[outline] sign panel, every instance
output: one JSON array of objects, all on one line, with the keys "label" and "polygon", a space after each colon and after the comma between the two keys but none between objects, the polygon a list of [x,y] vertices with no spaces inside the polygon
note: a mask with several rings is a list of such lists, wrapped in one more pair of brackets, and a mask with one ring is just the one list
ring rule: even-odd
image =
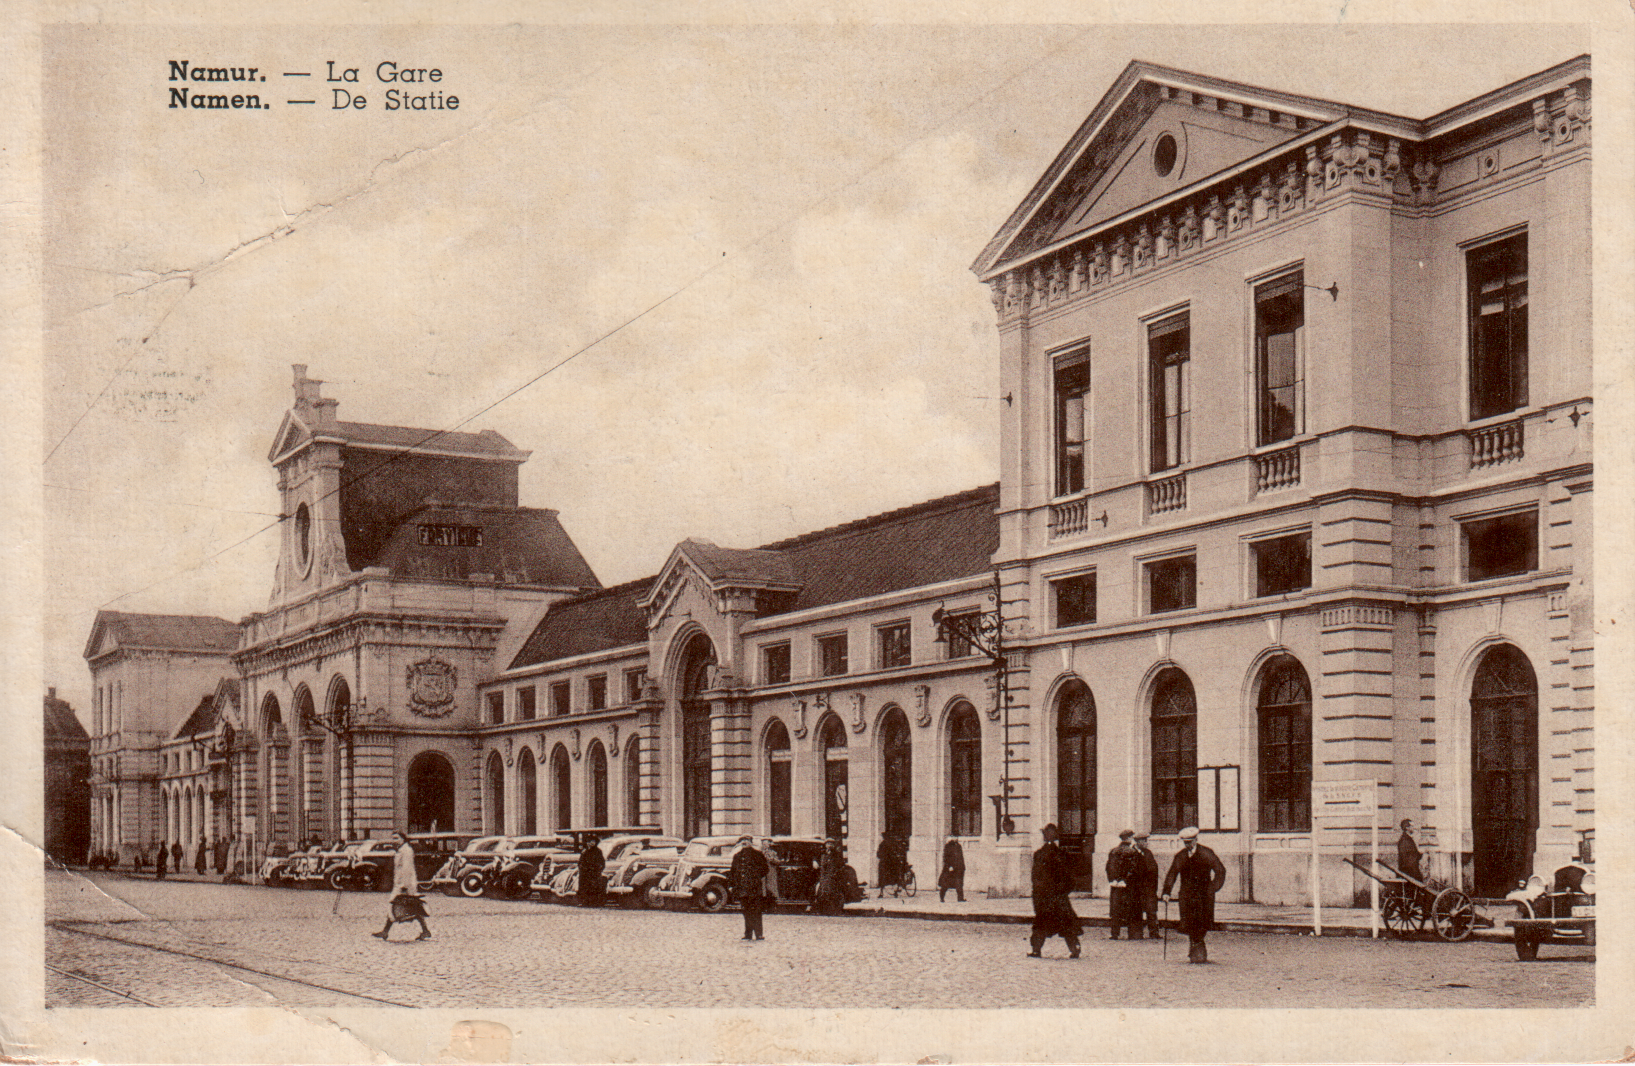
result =
[{"label": "sign panel", "polygon": [[1353,816],[1367,812],[1371,815],[1377,807],[1376,789],[1378,784],[1373,780],[1311,782],[1311,805],[1313,818],[1348,816]]}]

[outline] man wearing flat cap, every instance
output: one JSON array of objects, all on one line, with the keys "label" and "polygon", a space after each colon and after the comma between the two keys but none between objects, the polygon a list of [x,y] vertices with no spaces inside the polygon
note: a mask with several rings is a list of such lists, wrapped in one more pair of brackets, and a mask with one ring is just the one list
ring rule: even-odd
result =
[{"label": "man wearing flat cap", "polygon": [[1166,902],[1171,896],[1171,888],[1179,881],[1179,916],[1178,929],[1189,937],[1189,963],[1204,963],[1208,961],[1205,938],[1214,925],[1214,897],[1226,878],[1225,866],[1215,853],[1198,842],[1199,829],[1188,826],[1180,831],[1182,849],[1175,854],[1163,884],[1163,895]]},{"label": "man wearing flat cap", "polygon": [[1120,843],[1109,853],[1105,868],[1109,886],[1109,905],[1110,939],[1119,940],[1121,931],[1128,928],[1130,939],[1137,939],[1140,935],[1128,882],[1136,861],[1132,842],[1134,830],[1126,829],[1119,833]]},{"label": "man wearing flat cap", "polygon": [[739,839],[729,867],[729,881],[733,895],[740,904],[743,913],[744,933],[741,939],[745,941],[758,941],[763,939],[763,913],[767,904],[765,883],[770,867],[765,855],[755,847],[752,836],[744,835]]},{"label": "man wearing flat cap", "polygon": [[1149,835],[1146,830],[1136,831],[1132,841],[1132,859],[1131,870],[1126,879],[1127,890],[1135,916],[1130,935],[1130,939],[1142,939],[1143,929],[1148,937],[1157,939],[1159,935],[1157,896],[1159,873],[1155,857],[1148,846]]},{"label": "man wearing flat cap", "polygon": [[1082,928],[1068,898],[1072,883],[1071,861],[1059,845],[1059,831],[1054,823],[1045,825],[1041,832],[1044,843],[1034,854],[1032,868],[1032,898],[1034,918],[1030,940],[1030,957],[1042,958],[1041,949],[1045,942],[1058,934],[1066,941],[1071,958],[1079,958]]}]

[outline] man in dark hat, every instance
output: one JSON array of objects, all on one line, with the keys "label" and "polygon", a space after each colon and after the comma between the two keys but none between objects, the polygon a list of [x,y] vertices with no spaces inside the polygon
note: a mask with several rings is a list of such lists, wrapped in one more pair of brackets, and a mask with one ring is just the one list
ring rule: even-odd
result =
[{"label": "man in dark hat", "polygon": [[945,901],[947,891],[951,889],[957,892],[957,902],[965,902],[964,890],[965,864],[962,846],[957,839],[950,837],[945,844],[942,856],[942,865],[938,880],[939,902]]},{"label": "man in dark hat", "polygon": [[1119,940],[1121,930],[1129,927],[1131,940],[1137,938],[1139,934],[1135,926],[1136,918],[1131,905],[1132,900],[1128,886],[1128,879],[1133,870],[1134,856],[1131,841],[1134,835],[1134,830],[1126,829],[1119,833],[1120,843],[1109,853],[1105,869],[1109,887],[1109,903],[1110,939]]},{"label": "man in dark hat", "polygon": [[1132,867],[1125,881],[1135,916],[1130,939],[1143,939],[1143,928],[1149,937],[1157,939],[1160,935],[1157,907],[1157,893],[1159,873],[1155,857],[1148,846],[1149,835],[1146,830],[1136,831],[1132,841]]},{"label": "man in dark hat", "polygon": [[1413,836],[1413,821],[1405,818],[1400,823],[1401,834],[1397,843],[1398,868],[1403,873],[1417,880],[1424,881],[1421,864],[1421,852]]},{"label": "man in dark hat", "polygon": [[1058,828],[1052,823],[1042,829],[1043,845],[1034,853],[1032,868],[1032,896],[1034,919],[1030,941],[1030,957],[1040,958],[1043,944],[1052,936],[1061,935],[1067,944],[1072,958],[1079,957],[1082,928],[1069,900],[1072,878],[1070,858],[1060,849]]},{"label": "man in dark hat", "polygon": [[581,906],[592,907],[602,907],[606,899],[604,871],[605,867],[605,858],[596,840],[590,838],[587,842],[578,859],[578,901]]},{"label": "man in dark hat", "polygon": [[755,847],[751,835],[740,837],[729,868],[729,880],[733,894],[741,905],[744,919],[744,934],[741,939],[746,941],[763,940],[763,914],[766,904],[765,881],[770,868],[765,856]]},{"label": "man in dark hat", "polygon": [[1179,834],[1183,847],[1175,855],[1163,884],[1163,896],[1166,901],[1170,899],[1172,886],[1179,880],[1180,903],[1178,929],[1189,937],[1189,963],[1204,963],[1208,961],[1205,940],[1206,935],[1214,926],[1214,897],[1226,878],[1225,866],[1212,850],[1199,844],[1197,827],[1186,827]]}]

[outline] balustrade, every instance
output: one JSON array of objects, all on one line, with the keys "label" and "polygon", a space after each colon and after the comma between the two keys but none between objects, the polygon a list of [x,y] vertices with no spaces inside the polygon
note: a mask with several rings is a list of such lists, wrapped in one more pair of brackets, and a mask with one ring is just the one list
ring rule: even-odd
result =
[{"label": "balustrade", "polygon": [[1185,509],[1187,503],[1185,474],[1147,483],[1148,512],[1153,515],[1166,513]]},{"label": "balustrade", "polygon": [[1521,419],[1510,422],[1466,431],[1471,444],[1470,467],[1476,469],[1521,459],[1524,455],[1524,427]]},{"label": "balustrade", "polygon": [[1301,480],[1300,452],[1298,446],[1255,456],[1256,493],[1265,493],[1298,486]]},{"label": "balustrade", "polygon": [[1055,539],[1085,532],[1088,524],[1088,499],[1081,499],[1051,505],[1050,532],[1051,539]]}]

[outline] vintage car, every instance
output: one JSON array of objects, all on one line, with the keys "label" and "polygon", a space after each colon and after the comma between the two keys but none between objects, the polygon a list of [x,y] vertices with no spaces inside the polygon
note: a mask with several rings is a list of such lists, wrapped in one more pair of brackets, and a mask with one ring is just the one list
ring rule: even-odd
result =
[{"label": "vintage car", "polygon": [[432,876],[429,886],[451,896],[460,893],[460,880],[469,871],[486,867],[497,861],[496,850],[507,838],[503,836],[486,836],[473,839],[467,846],[447,858],[443,865]]},{"label": "vintage car", "polygon": [[[739,836],[697,837],[687,843],[673,870],[651,894],[669,905],[690,905],[702,911],[719,912],[734,903],[728,873]],[[820,859],[826,843],[821,838],[757,837],[755,843],[769,861],[774,906],[814,907]],[[841,872],[845,904],[864,898],[854,870],[848,864]]]},{"label": "vintage car", "polygon": [[[386,838],[363,842],[347,848],[344,859],[326,871],[325,880],[330,886],[344,889],[384,891],[390,888],[394,878],[397,846],[394,840]],[[427,833],[409,835],[409,841],[415,852],[416,877],[418,886],[427,886],[432,878],[449,858],[475,839],[473,834]]]},{"label": "vintage car", "polygon": [[1537,874],[1531,876],[1505,898],[1516,905],[1517,916],[1509,920],[1518,959],[1524,961],[1536,960],[1541,943],[1593,947],[1596,942],[1595,897],[1595,875],[1588,867],[1575,861],[1556,870],[1553,881],[1548,884]]},{"label": "vintage car", "polygon": [[[645,835],[607,837],[598,843],[604,854],[604,873],[609,901],[617,900],[629,906],[650,907],[657,905],[650,895],[651,890],[674,865],[684,845],[679,838]],[[562,867],[551,880],[549,893],[560,900],[577,899],[579,879],[577,861]]]},{"label": "vintage car", "polygon": [[526,899],[533,890],[532,883],[539,868],[561,849],[566,842],[555,836],[523,836],[504,839],[495,850],[495,860],[486,866],[469,869],[461,874],[458,883],[461,894],[472,898],[487,893],[507,899]]},{"label": "vintage car", "polygon": [[325,884],[325,874],[337,864],[344,861],[347,849],[355,842],[337,841],[329,844],[315,844],[303,850],[294,851],[283,859],[281,865],[274,866],[271,860],[264,864],[261,873],[264,885],[313,887]]},{"label": "vintage car", "polygon": [[593,840],[598,842],[621,836],[659,836],[663,832],[657,827],[589,827],[564,829],[557,832],[558,846],[539,863],[529,889],[545,900],[572,898],[577,894],[577,887],[566,893],[559,892],[566,871],[573,870],[576,876],[578,859],[586,844]]}]

